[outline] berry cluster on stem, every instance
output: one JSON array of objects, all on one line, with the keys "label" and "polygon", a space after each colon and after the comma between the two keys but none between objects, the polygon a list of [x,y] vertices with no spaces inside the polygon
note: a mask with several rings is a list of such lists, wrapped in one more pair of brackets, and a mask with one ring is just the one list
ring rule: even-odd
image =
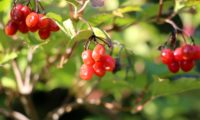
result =
[{"label": "berry cluster on stem", "polygon": [[113,59],[110,55],[106,54],[106,50],[103,44],[97,44],[93,50],[93,51],[88,49],[82,52],[82,59],[84,64],[81,66],[80,71],[80,78],[84,80],[90,80],[93,76],[94,74],[99,77],[103,77],[106,73],[106,71],[113,71],[115,67],[115,59]]},{"label": "berry cluster on stem", "polygon": [[50,18],[47,18],[44,14],[40,14],[33,10],[27,5],[17,4],[15,4],[10,13],[10,19],[5,27],[5,31],[6,35],[11,36],[15,34],[16,34],[17,31],[19,31],[22,33],[34,32],[38,31],[39,37],[44,40],[50,37],[51,32],[55,32],[59,30],[60,29],[56,23]]}]

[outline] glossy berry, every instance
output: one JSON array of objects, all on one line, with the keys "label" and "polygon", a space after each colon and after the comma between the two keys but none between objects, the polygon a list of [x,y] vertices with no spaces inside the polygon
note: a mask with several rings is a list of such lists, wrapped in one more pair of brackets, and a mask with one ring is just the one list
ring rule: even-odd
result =
[{"label": "glossy berry", "polygon": [[178,62],[174,61],[171,62],[167,65],[169,70],[173,73],[177,73],[179,71],[180,67]]},{"label": "glossy berry", "polygon": [[192,60],[183,60],[185,61],[181,61],[180,64],[181,69],[185,72],[187,72],[191,70],[194,66],[194,61]]},{"label": "glossy berry", "polygon": [[34,27],[29,28],[28,26],[29,31],[34,32],[36,32],[38,30],[38,26],[34,26],[36,27]]},{"label": "glossy berry", "polygon": [[103,62],[104,68],[105,70],[109,71],[113,71],[115,67],[115,59],[113,59],[110,55],[106,55],[102,57],[101,61]]},{"label": "glossy berry", "polygon": [[54,32],[59,31],[60,28],[59,27],[54,21],[50,19],[50,30]]},{"label": "glossy berry", "polygon": [[23,13],[24,19],[31,13],[31,9],[27,6],[23,6],[21,9],[22,13]]},{"label": "glossy berry", "polygon": [[192,45],[187,44],[183,46],[182,47],[183,59],[185,60],[189,60],[193,59],[194,55],[194,49]]},{"label": "glossy berry", "polygon": [[26,18],[26,25],[30,28],[36,27],[39,21],[39,15],[37,13],[33,12],[31,12]]},{"label": "glossy berry", "polygon": [[90,66],[83,64],[80,69],[80,78],[84,80],[89,80],[93,77],[94,71],[92,66]]},{"label": "glossy berry", "polygon": [[21,21],[18,25],[18,30],[22,33],[27,33],[29,31],[28,27],[27,27],[25,22]]},{"label": "glossy berry", "polygon": [[50,26],[50,19],[49,18],[45,18],[43,17],[39,19],[39,21],[38,25],[39,29],[44,29]]},{"label": "glossy berry", "polygon": [[167,64],[171,63],[174,59],[174,57],[173,52],[169,49],[163,49],[161,52],[161,59],[163,63],[163,64]]},{"label": "glossy berry", "polygon": [[199,45],[195,45],[193,46],[194,52],[194,54],[193,59],[196,60],[200,59],[200,46]]},{"label": "glossy berry", "polygon": [[92,57],[92,51],[90,50],[84,50],[86,51],[82,52],[82,59],[84,63],[84,64],[89,65],[93,65],[95,62]]},{"label": "glossy berry", "polygon": [[92,53],[92,56],[95,61],[100,61],[101,57],[105,55],[106,53],[105,47],[101,44],[97,44],[94,49]]},{"label": "glossy berry", "polygon": [[40,38],[44,40],[48,38],[50,35],[50,31],[47,29],[41,29],[40,31],[39,29],[39,34]]},{"label": "glossy berry", "polygon": [[94,71],[97,76],[102,77],[104,76],[106,72],[104,67],[103,62],[95,62],[95,64],[93,66]]},{"label": "glossy berry", "polygon": [[10,21],[9,21],[5,27],[5,31],[6,35],[10,36],[15,34],[17,31],[18,27],[16,23],[15,24],[12,20]]},{"label": "glossy berry", "polygon": [[17,4],[17,5],[13,7],[10,13],[11,19],[15,22],[21,22],[19,21],[23,20],[23,16],[24,18],[23,13],[21,10],[23,6],[22,4]]},{"label": "glossy berry", "polygon": [[174,57],[175,60],[178,61],[182,61],[183,59],[183,57],[182,48],[178,47],[180,48],[176,48],[173,53]]}]

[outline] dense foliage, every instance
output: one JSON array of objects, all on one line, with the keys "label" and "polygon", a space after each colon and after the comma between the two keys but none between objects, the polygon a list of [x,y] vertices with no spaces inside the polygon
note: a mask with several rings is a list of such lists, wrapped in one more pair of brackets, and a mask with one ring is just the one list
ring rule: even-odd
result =
[{"label": "dense foliage", "polygon": [[[0,0],[0,119],[35,120],[40,120],[44,119],[49,120],[67,119],[74,120],[146,120],[178,120],[199,119],[200,106],[198,93],[200,86],[200,75],[199,48],[200,4],[200,0],[13,0]],[[17,4],[23,4],[31,9],[25,8],[28,13],[24,16],[15,9]],[[43,21],[39,26],[35,30],[36,22]],[[23,24],[15,23],[23,20]],[[15,22],[11,22],[14,18]]]}]

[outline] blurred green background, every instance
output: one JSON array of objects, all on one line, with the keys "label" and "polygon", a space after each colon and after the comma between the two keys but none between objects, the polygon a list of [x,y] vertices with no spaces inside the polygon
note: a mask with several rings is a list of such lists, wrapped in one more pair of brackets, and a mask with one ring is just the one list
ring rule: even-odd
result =
[{"label": "blurred green background", "polygon": [[[41,41],[37,33],[33,33],[23,34],[18,32],[15,36],[10,37],[5,35],[4,28],[10,18],[9,14],[13,4],[13,0],[0,0],[0,96],[0,108],[8,110],[15,110],[27,115],[20,101],[20,96],[18,92],[11,63],[15,58],[23,74],[28,64],[27,57],[29,49],[36,47],[31,64],[32,72],[32,80],[34,75],[38,75],[38,80],[31,95],[30,95],[38,113],[39,120],[45,119],[46,115],[60,106],[76,102],[81,105],[69,112],[64,112],[59,119],[64,120],[155,120],[196,120],[200,119],[200,106],[199,99],[200,77],[199,73],[200,69],[200,61],[196,62],[195,68],[191,71],[187,73],[180,71],[176,74],[170,73],[165,65],[162,64],[159,57],[160,53],[158,47],[163,44],[168,38],[170,33],[174,30],[172,26],[164,22],[158,22],[157,18],[159,10],[159,0],[105,0],[103,6],[98,4],[99,0],[91,0],[84,11],[83,18],[94,27],[96,35],[106,39],[104,32],[109,36],[114,44],[113,57],[118,58],[121,69],[114,74],[109,72],[98,82],[99,78],[95,77],[90,81],[84,81],[79,78],[79,69],[82,63],[81,54],[84,49],[84,40],[88,39],[92,32],[84,21],[70,19],[69,10],[69,4],[73,3],[76,8],[81,8],[75,0],[40,0],[45,9],[46,15],[56,21],[62,29],[59,32],[53,33],[49,39],[45,41]],[[179,27],[194,38],[196,44],[199,44],[200,32],[200,2],[196,0],[163,0],[163,7],[162,14],[159,16],[161,20],[173,15],[171,20]],[[72,47],[77,40],[78,44],[67,62],[62,68],[58,67],[62,55],[64,55],[67,49]],[[182,44],[183,41],[179,34],[176,39]],[[25,4],[26,0],[18,0],[19,3]],[[30,7],[34,10],[34,3],[32,0]],[[188,43],[191,43],[190,37],[186,37]],[[90,48],[93,49],[95,43],[91,43]],[[0,115],[0,119],[10,119],[5,117]],[[11,95],[6,89],[12,90]],[[72,31],[77,31],[74,35]],[[109,47],[106,52],[109,53]]]}]

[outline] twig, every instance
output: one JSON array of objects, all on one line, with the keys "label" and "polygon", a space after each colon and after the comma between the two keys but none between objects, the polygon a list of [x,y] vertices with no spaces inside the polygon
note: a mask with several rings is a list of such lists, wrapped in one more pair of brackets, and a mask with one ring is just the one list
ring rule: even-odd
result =
[{"label": "twig", "polygon": [[46,120],[58,120],[60,117],[61,116],[65,113],[68,113],[77,108],[82,104],[78,104],[77,102],[73,102],[75,103],[65,104],[51,112],[49,112],[46,118]]},{"label": "twig", "polygon": [[24,115],[23,114],[16,111],[8,111],[2,108],[0,108],[0,114],[6,116],[4,117],[8,117],[16,120],[31,120],[28,118]]},{"label": "twig", "polygon": [[160,0],[159,3],[160,6],[159,9],[157,17],[157,20],[158,22],[162,13],[163,5],[163,0]]},{"label": "twig", "polygon": [[20,93],[23,93],[22,89],[23,91],[23,81],[21,72],[16,62],[16,60],[13,60],[12,63],[12,68],[14,72],[15,76],[18,89]]},{"label": "twig", "polygon": [[30,95],[23,95],[19,98],[22,98],[20,99],[23,105],[25,110],[28,115],[29,117],[30,115],[31,120],[38,120],[37,112],[36,111],[35,106],[34,106],[31,98]]},{"label": "twig", "polygon": [[36,13],[39,12],[38,1],[38,0],[33,1],[35,2],[35,11]]},{"label": "twig", "polygon": [[77,13],[80,17],[81,13],[82,15],[86,7],[89,2],[89,0],[85,0],[82,6],[78,11]]}]

